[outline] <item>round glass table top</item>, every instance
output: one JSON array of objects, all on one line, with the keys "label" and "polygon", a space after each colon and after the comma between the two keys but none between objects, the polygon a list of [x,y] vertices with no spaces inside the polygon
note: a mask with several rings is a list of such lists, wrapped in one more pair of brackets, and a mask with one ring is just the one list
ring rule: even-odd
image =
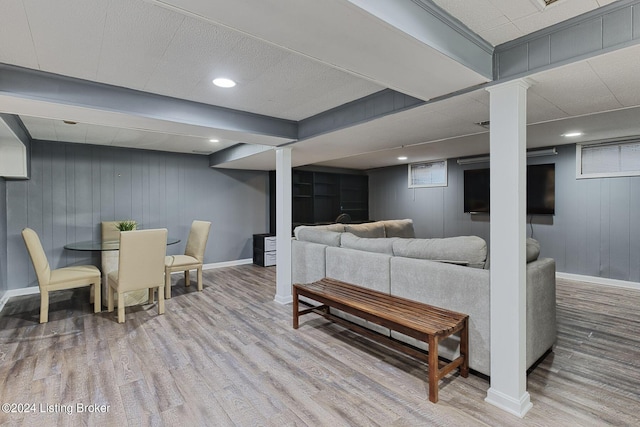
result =
[{"label": "round glass table top", "polygon": [[[64,246],[65,249],[81,251],[111,251],[119,249],[119,240],[113,240],[111,241],[88,241],[76,242],[70,243]],[[180,239],[173,237],[169,236],[167,239],[167,245],[172,245],[180,242]]]}]

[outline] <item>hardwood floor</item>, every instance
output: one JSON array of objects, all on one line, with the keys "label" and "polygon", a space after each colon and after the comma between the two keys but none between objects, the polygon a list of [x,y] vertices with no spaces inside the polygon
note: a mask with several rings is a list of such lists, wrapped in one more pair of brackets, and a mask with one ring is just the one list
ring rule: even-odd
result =
[{"label": "hardwood floor", "polygon": [[[0,316],[0,403],[35,404],[35,413],[0,413],[1,425],[120,425],[282,426],[287,425],[330,426],[565,426],[640,425],[640,292],[559,280],[557,294],[559,331],[557,345],[527,378],[533,407],[523,420],[483,402],[490,383],[474,374],[465,379],[454,373],[441,382],[438,404],[428,402],[426,364],[370,342],[314,315],[303,316],[299,330],[292,330],[290,305],[275,304],[275,269],[248,265],[205,271],[203,293],[183,286],[181,275],[174,275],[173,299],[167,301],[165,315],[158,316],[155,304],[126,308],[126,324],[116,324],[115,312],[94,315],[88,302],[88,288],[52,293],[49,324],[38,324],[39,295],[12,298]],[[77,405],[108,405],[107,413],[77,412]]]}]

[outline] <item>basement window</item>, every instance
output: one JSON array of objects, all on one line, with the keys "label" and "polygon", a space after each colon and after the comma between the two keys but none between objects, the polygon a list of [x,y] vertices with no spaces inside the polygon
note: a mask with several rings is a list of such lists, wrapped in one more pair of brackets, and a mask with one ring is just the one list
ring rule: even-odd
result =
[{"label": "basement window", "polygon": [[634,176],[640,176],[640,140],[635,140],[631,141],[593,144],[576,144],[576,175],[577,179],[588,178],[619,177]]},{"label": "basement window", "polygon": [[408,188],[433,187],[443,187],[447,186],[447,160],[440,160],[429,162],[413,163],[408,165]]}]

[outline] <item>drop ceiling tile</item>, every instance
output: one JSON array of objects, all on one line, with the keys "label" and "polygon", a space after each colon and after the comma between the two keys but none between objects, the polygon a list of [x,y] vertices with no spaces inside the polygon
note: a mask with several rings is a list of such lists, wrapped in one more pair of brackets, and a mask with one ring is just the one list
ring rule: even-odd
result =
[{"label": "drop ceiling tile", "polygon": [[232,30],[197,19],[186,16],[168,46],[145,86],[146,91],[184,98],[206,103],[210,103],[207,92],[202,90],[198,85],[202,83],[210,89],[214,73],[214,67],[224,62],[230,51],[236,47],[245,36]]},{"label": "drop ceiling tile", "polygon": [[529,90],[546,100],[570,115],[580,115],[620,108],[624,107],[615,97],[589,65],[583,61],[547,71],[532,76],[534,84]]},{"label": "drop ceiling tile", "polygon": [[479,32],[486,29],[494,27],[504,22],[504,13],[489,0],[474,0],[471,6],[468,1],[450,0],[433,0],[436,4],[444,9],[450,14],[454,16],[475,32]]},{"label": "drop ceiling tile", "polygon": [[448,123],[458,123],[462,125],[464,123],[476,123],[489,120],[489,106],[485,103],[475,100],[476,95],[469,93],[442,101],[435,104],[437,108],[437,112],[448,118]]},{"label": "drop ceiling tile", "polygon": [[110,0],[110,4],[105,21],[102,44],[95,45],[100,52],[100,64],[97,75],[97,80],[120,86],[136,89],[143,89],[159,63],[184,18],[181,14],[140,1],[133,2],[129,0]]},{"label": "drop ceiling tile", "polygon": [[599,77],[622,105],[626,107],[640,105],[640,85],[637,84],[637,76],[640,76],[640,45],[631,47],[587,60],[589,64]]},{"label": "drop ceiling tile", "polygon": [[498,0],[490,0],[491,3],[499,10],[511,21],[525,17],[539,12],[540,10],[533,2],[529,1]]},{"label": "drop ceiling tile", "polygon": [[34,117],[28,116],[20,116],[20,118],[27,129],[30,135],[33,139],[46,140],[57,140],[55,132],[54,122],[53,120]]},{"label": "drop ceiling tile", "polygon": [[[283,49],[249,37],[244,37],[228,54],[221,63],[215,65],[212,71],[216,75],[226,75],[240,83],[245,83],[253,81],[265,75],[269,75],[274,67],[279,64],[284,60],[293,56],[291,53]],[[312,64],[310,60],[305,60],[305,65],[309,67],[320,67],[320,64]]]},{"label": "drop ceiling tile", "polygon": [[88,129],[88,125],[82,123],[78,123],[74,125],[66,124],[62,121],[58,120],[54,122],[55,133],[58,141],[64,142],[81,143],[88,143],[86,137]]},{"label": "drop ceiling tile", "polygon": [[112,145],[120,130],[121,129],[112,127],[104,126],[100,126],[95,125],[91,126],[87,126],[87,130],[85,140],[88,143],[98,145]]},{"label": "drop ceiling tile", "polygon": [[26,13],[21,0],[4,0],[2,3],[2,13],[0,13],[0,62],[13,64],[25,67],[37,69],[38,63]]},{"label": "drop ceiling tile", "polygon": [[281,110],[281,117],[293,120],[299,120],[310,117],[319,113],[369,95],[384,89],[382,87],[363,79],[359,79],[345,84],[336,85],[300,101],[297,105],[290,105],[288,109]]},{"label": "drop ceiling tile", "polygon": [[543,28],[553,25],[589,11],[598,8],[599,6],[596,0],[563,0],[546,7],[543,11],[515,20],[514,23],[523,34],[528,34]]},{"label": "drop ceiling tile", "polygon": [[488,107],[490,106],[490,95],[488,91],[484,89],[479,89],[468,94],[472,99],[485,105]]},{"label": "drop ceiling tile", "polygon": [[535,91],[529,90],[527,96],[527,123],[530,124],[543,122],[568,117],[568,114],[546,99],[537,94]]},{"label": "drop ceiling tile", "polygon": [[520,37],[526,34],[518,28],[515,24],[509,22],[509,23],[492,28],[479,32],[479,35],[484,39],[493,45],[496,46],[503,43]]},{"label": "drop ceiling tile", "polygon": [[[85,1],[63,0],[52,2],[44,2],[36,0],[25,0],[24,4],[27,14],[40,70],[86,79],[95,79],[98,66],[106,12],[110,3],[106,1]],[[31,44],[31,39],[16,41],[21,46]]]}]

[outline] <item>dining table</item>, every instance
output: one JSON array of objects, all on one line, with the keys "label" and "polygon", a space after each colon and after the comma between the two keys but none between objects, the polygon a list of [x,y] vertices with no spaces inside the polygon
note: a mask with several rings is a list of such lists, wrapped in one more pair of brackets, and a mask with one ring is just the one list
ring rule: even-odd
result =
[{"label": "dining table", "polygon": [[[101,252],[101,257],[102,289],[101,293],[103,305],[105,308],[107,303],[108,281],[108,273],[118,270],[119,254],[119,240],[107,240],[103,241],[99,239],[97,240],[70,242],[63,247],[68,250],[79,251]],[[144,304],[148,302],[148,290],[139,290],[125,293],[125,306]],[[182,240],[168,235],[167,240],[167,246],[179,243]],[[117,301],[117,294],[114,301]]]}]

